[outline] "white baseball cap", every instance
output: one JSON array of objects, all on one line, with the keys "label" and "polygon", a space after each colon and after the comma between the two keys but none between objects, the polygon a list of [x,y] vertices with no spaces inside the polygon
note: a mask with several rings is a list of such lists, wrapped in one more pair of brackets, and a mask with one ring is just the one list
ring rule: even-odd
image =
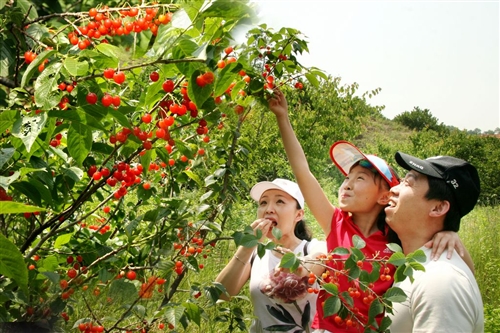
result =
[{"label": "white baseball cap", "polygon": [[250,193],[251,198],[258,202],[264,192],[271,189],[275,189],[280,190],[285,192],[291,196],[296,199],[302,209],[304,208],[304,198],[301,192],[299,187],[296,183],[286,179],[277,178],[271,182],[267,181],[260,182],[254,185],[251,190]]}]

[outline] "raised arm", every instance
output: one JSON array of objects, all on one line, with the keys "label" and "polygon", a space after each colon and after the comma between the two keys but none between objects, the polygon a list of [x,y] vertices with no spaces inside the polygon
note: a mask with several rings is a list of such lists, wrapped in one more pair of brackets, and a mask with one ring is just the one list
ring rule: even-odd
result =
[{"label": "raised arm", "polygon": [[276,90],[272,98],[269,99],[269,108],[276,116],[283,143],[289,162],[298,184],[308,206],[311,212],[322,228],[325,234],[328,235],[331,228],[331,221],[334,210],[334,206],[329,201],[318,181],[310,171],[305,154],[292,128],[288,115],[288,105],[284,95],[280,90]]}]

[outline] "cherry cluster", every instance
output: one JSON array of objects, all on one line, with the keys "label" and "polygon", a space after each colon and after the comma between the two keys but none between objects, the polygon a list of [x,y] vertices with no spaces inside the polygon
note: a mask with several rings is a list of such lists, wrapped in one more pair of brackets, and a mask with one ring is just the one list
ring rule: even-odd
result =
[{"label": "cherry cluster", "polygon": [[73,45],[77,45],[80,50],[84,50],[91,45],[93,41],[106,42],[108,40],[100,38],[106,36],[116,36],[127,35],[131,33],[138,33],[149,30],[153,35],[157,34],[160,25],[168,24],[172,18],[172,12],[167,12],[159,14],[159,7],[155,6],[139,7],[132,7],[118,10],[109,8],[107,5],[99,9],[91,8],[88,13],[89,20],[86,25],[81,25],[73,31],[68,33],[68,40]]}]

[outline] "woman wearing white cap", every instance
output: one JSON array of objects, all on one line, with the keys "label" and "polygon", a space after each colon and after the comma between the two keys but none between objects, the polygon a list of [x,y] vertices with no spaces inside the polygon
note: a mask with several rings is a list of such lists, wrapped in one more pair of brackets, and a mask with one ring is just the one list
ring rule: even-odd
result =
[{"label": "woman wearing white cap", "polygon": [[[276,251],[266,250],[265,254],[261,259],[256,253],[256,247],[250,248],[239,246],[236,252],[230,261],[215,280],[223,284],[230,296],[237,295],[248,280],[250,280],[249,288],[255,316],[249,332],[260,332],[269,331],[279,327],[286,327],[288,332],[303,331],[308,331],[315,312],[317,294],[307,292],[308,287],[318,287],[308,285],[307,281],[292,274],[279,273],[275,271],[281,260],[282,255]],[[266,181],[257,183],[250,191],[251,198],[258,202],[257,218],[251,225],[255,232],[259,229],[263,235],[262,240],[266,238],[293,252],[298,255],[303,255],[326,252],[326,246],[324,242],[313,239],[303,219],[304,215],[304,199],[297,184],[288,180],[278,178],[271,182]],[[280,240],[276,239],[272,233],[273,228],[279,228],[281,235]],[[227,299],[226,295],[220,297]]]}]

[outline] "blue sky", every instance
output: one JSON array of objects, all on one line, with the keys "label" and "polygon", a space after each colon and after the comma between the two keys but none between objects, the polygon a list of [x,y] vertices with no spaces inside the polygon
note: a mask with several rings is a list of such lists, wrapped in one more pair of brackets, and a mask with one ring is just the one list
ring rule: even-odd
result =
[{"label": "blue sky", "polygon": [[500,88],[499,84],[500,8],[499,1],[403,1],[267,0],[257,0],[260,11],[261,23],[266,23],[275,29],[290,27],[300,30],[307,38],[310,52],[299,59],[304,65],[319,67],[331,75],[341,77],[344,84],[358,83],[362,92],[380,87],[382,92],[368,102],[373,105],[385,105],[384,115],[390,119],[405,111],[411,111],[415,106],[429,110],[440,122],[463,129],[493,130],[500,127]]}]

